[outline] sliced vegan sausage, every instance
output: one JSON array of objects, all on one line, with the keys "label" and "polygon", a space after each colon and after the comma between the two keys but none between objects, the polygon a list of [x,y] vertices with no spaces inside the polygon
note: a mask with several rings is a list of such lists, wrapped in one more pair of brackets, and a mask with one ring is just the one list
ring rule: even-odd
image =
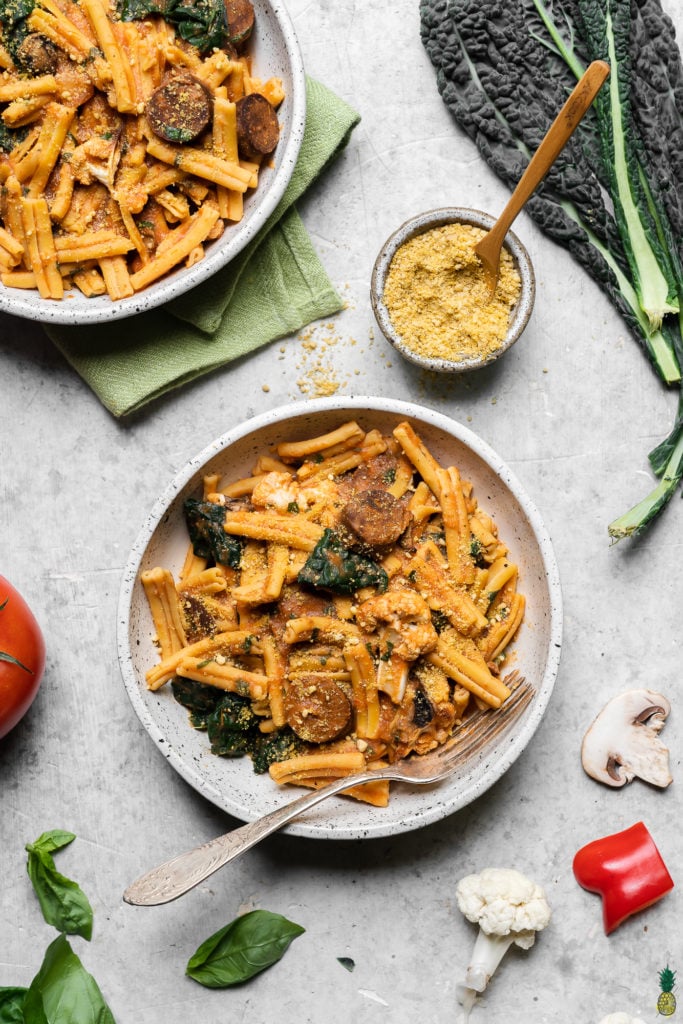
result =
[{"label": "sliced vegan sausage", "polygon": [[372,547],[382,547],[395,543],[408,526],[412,517],[405,504],[394,497],[390,492],[379,489],[369,489],[354,495],[345,506],[342,517],[344,521],[364,543]]},{"label": "sliced vegan sausage", "polygon": [[243,156],[248,159],[256,159],[270,154],[276,147],[279,137],[280,128],[274,108],[264,96],[258,93],[251,93],[239,100],[236,105],[238,146]]},{"label": "sliced vegan sausage", "polygon": [[229,40],[238,49],[248,40],[254,27],[255,17],[253,4],[248,0],[225,0]]},{"label": "sliced vegan sausage", "polygon": [[16,55],[16,60],[22,70],[33,75],[53,74],[57,70],[58,60],[58,51],[54,44],[40,33],[29,33],[17,48]]},{"label": "sliced vegan sausage", "polygon": [[210,122],[212,114],[212,100],[208,89],[196,78],[189,74],[181,74],[170,77],[152,93],[146,105],[146,113],[151,127],[155,134],[171,143],[187,143],[192,141],[204,131]]},{"label": "sliced vegan sausage", "polygon": [[299,737],[307,742],[322,743],[334,739],[347,727],[350,721],[352,708],[350,700],[335,681],[310,674],[290,681],[284,693],[283,702],[284,713],[288,724]]}]

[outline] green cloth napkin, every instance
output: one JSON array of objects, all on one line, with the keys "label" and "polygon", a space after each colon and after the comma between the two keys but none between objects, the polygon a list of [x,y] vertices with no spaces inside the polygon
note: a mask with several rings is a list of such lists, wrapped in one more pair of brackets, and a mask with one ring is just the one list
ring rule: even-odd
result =
[{"label": "green cloth napkin", "polygon": [[44,325],[47,334],[107,408],[117,417],[133,412],[151,400],[272,341],[295,332],[312,321],[336,313],[343,305],[326,274],[293,205],[345,145],[360,115],[323,85],[308,78],[306,84],[307,110],[305,132],[296,168],[280,203],[247,248],[227,266],[192,291],[155,310],[112,323],[82,327]]}]

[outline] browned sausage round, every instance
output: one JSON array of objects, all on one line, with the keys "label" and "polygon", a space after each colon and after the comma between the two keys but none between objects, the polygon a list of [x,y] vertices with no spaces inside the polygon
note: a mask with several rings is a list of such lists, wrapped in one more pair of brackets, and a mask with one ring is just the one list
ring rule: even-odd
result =
[{"label": "browned sausage round", "polygon": [[404,504],[387,491],[378,489],[370,489],[354,495],[344,508],[343,519],[359,538],[371,547],[381,547],[395,543],[410,523],[411,514]]},{"label": "browned sausage round", "polygon": [[279,125],[274,108],[265,97],[258,93],[252,93],[237,101],[237,130],[239,149],[243,156],[248,159],[254,159],[268,155],[275,149],[279,138]]},{"label": "browned sausage round", "polygon": [[228,33],[231,43],[239,49],[248,39],[251,35],[255,20],[254,8],[250,0],[225,0],[226,11],[228,26]]},{"label": "browned sausage round", "polygon": [[26,36],[18,47],[16,53],[16,61],[22,69],[30,74],[37,75],[52,74],[57,70],[58,58],[57,49],[50,40],[38,33],[31,33]]},{"label": "browned sausage round", "polygon": [[347,696],[335,681],[311,675],[302,677],[289,683],[285,691],[283,701],[285,717],[292,730],[304,741],[314,743],[323,743],[335,738],[348,726],[351,716],[351,704]]},{"label": "browned sausage round", "polygon": [[155,134],[171,143],[188,143],[195,139],[209,124],[212,114],[212,102],[210,93],[202,83],[192,75],[181,74],[171,77],[152,93],[146,105],[146,113],[151,127]]}]

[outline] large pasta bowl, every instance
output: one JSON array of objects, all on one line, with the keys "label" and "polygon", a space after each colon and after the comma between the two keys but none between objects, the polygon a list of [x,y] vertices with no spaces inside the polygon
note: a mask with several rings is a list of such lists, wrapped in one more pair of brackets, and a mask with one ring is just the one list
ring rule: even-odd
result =
[{"label": "large pasta bowl", "polygon": [[304,68],[294,28],[282,0],[253,0],[255,12],[255,29],[248,45],[254,74],[265,79],[275,76],[282,80],[286,98],[279,107],[280,139],[272,157],[265,161],[259,175],[259,186],[245,196],[243,217],[239,222],[227,226],[221,237],[207,244],[203,259],[191,266],[181,266],[131,297],[113,301],[107,295],[88,298],[75,288],[61,300],[42,299],[37,291],[0,286],[0,310],[18,316],[38,321],[71,325],[88,325],[126,318],[159,306],[187,292],[212,276],[240,254],[265,224],[281,199],[292,176],[304,135],[306,112],[306,89]]},{"label": "large pasta bowl", "polygon": [[375,398],[313,400],[276,409],[235,427],[188,462],[157,501],[142,528],[124,572],[118,614],[118,648],[125,689],[142,724],[169,764],[205,798],[240,820],[251,821],[293,799],[300,792],[290,787],[279,788],[267,775],[255,775],[249,758],[225,759],[211,753],[206,734],[190,727],[186,710],[176,702],[168,685],[154,692],[146,687],[145,672],[159,660],[153,640],[154,628],[140,578],[141,571],[158,566],[168,567],[177,577],[189,545],[182,509],[186,497],[201,494],[203,476],[215,473],[233,480],[248,475],[256,457],[284,440],[300,440],[329,431],[353,418],[363,427],[388,433],[401,421],[408,420],[437,459],[446,465],[455,465],[472,484],[480,505],[494,519],[519,568],[519,586],[526,596],[526,618],[514,642],[510,664],[535,688],[532,703],[503,736],[468,760],[444,783],[424,788],[394,785],[388,807],[378,808],[344,797],[332,797],[289,826],[290,833],[315,838],[347,839],[384,836],[413,830],[456,812],[484,794],[509,769],[533,737],[550,700],[560,657],[562,618],[560,583],[551,543],[539,513],[512,472],[486,443],[464,426],[437,412],[404,402]]}]

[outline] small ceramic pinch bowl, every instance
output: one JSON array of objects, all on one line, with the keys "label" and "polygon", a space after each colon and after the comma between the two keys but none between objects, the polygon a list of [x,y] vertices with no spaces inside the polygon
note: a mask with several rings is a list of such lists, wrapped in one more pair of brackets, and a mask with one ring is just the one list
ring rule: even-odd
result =
[{"label": "small ceramic pinch bowl", "polygon": [[382,332],[391,345],[407,360],[427,370],[444,373],[459,373],[479,369],[496,360],[516,342],[527,325],[533,308],[535,296],[535,276],[529,255],[517,236],[510,231],[505,236],[504,247],[511,255],[520,277],[521,288],[518,300],[512,308],[507,333],[501,344],[490,352],[474,355],[454,352],[452,359],[432,357],[421,354],[408,345],[394,325],[384,300],[385,288],[391,264],[397,252],[403,245],[422,233],[456,223],[468,225],[488,231],[495,224],[495,218],[484,212],[469,208],[447,207],[424,212],[405,222],[385,242],[376,259],[371,278],[371,301],[376,320]]}]

